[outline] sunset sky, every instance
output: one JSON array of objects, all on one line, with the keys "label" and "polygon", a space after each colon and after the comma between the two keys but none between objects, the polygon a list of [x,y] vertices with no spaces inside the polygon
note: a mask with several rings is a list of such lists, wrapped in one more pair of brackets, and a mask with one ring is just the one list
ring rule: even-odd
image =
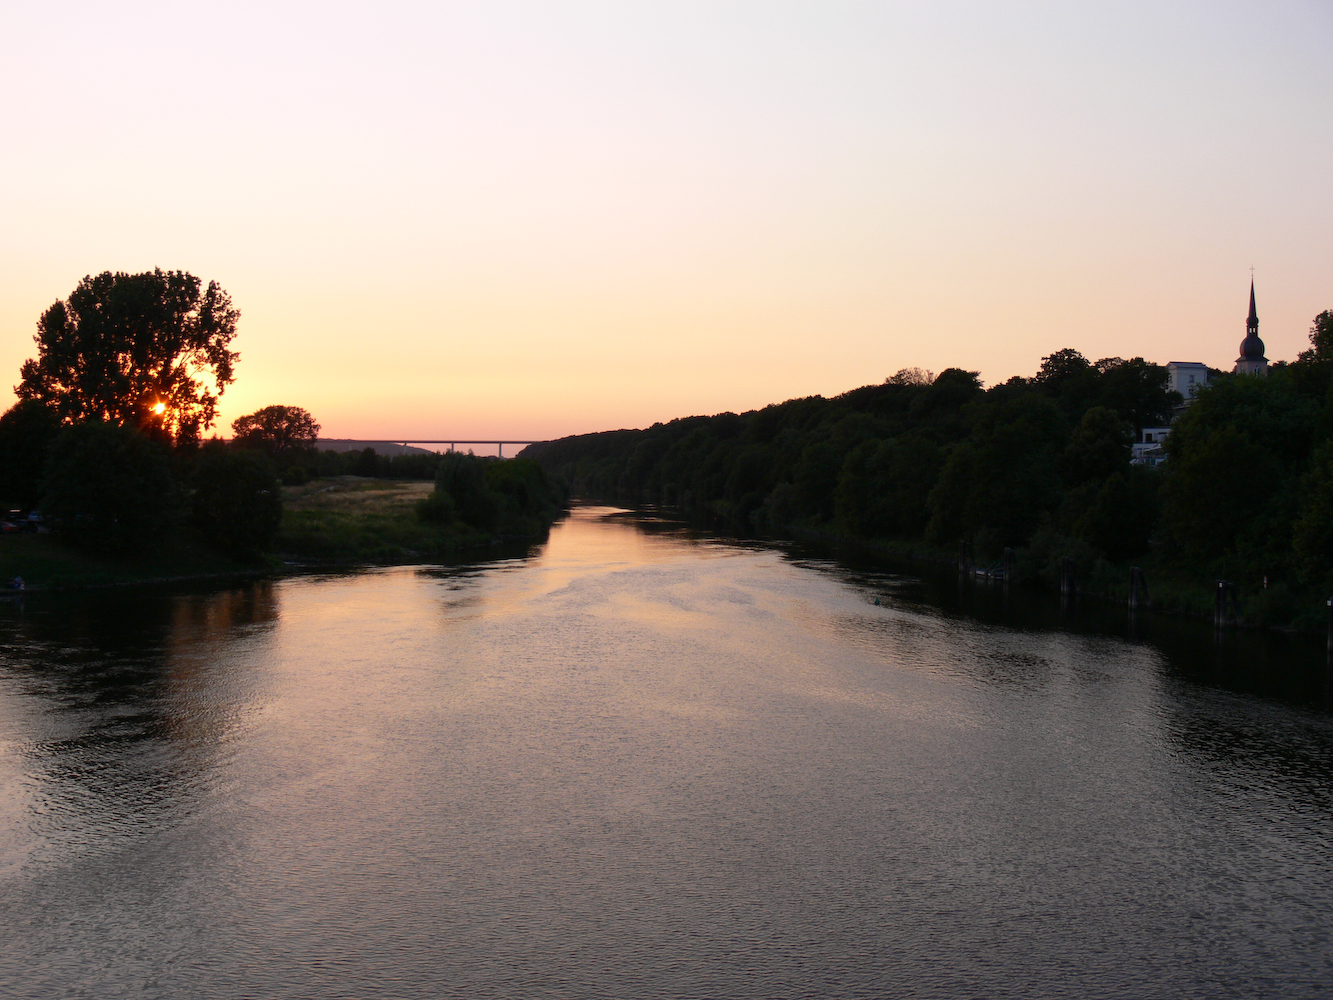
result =
[{"label": "sunset sky", "polygon": [[1035,372],[1042,356],[1067,346],[1088,355],[1200,361],[1229,369],[1243,335],[1252,265],[1269,359],[1289,359],[1306,346],[1312,317],[1333,302],[1333,3],[1080,4],[698,3],[0,3],[0,405],[8,405],[40,313],[90,272],[180,269],[220,282],[241,310],[237,380],[223,398],[222,432],[233,418],[274,402],[307,407],[332,437],[551,437],[843,392],[909,367],[978,369],[987,384]]}]

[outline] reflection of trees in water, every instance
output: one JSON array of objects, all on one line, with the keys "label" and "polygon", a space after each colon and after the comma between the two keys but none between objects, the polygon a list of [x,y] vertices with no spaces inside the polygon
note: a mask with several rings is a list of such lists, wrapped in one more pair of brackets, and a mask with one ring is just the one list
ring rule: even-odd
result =
[{"label": "reflection of trees in water", "polygon": [[1324,637],[1311,635],[1229,628],[1219,638],[1207,620],[1144,611],[1131,616],[1125,604],[1084,597],[1065,607],[1050,593],[981,582],[929,563],[899,563],[854,549],[808,544],[785,547],[793,563],[827,573],[863,592],[879,596],[894,606],[979,624],[1023,631],[1125,639],[1160,654],[1165,678],[1299,705],[1333,707]]},{"label": "reflection of trees in water", "polygon": [[44,844],[85,841],[104,846],[168,819],[186,816],[228,737],[262,696],[263,677],[257,675],[253,643],[262,641],[279,614],[274,584],[266,581],[214,593],[184,593],[145,589],[99,591],[74,595],[45,595],[0,610],[0,669],[12,682],[7,716],[18,723],[25,768],[35,780],[32,797],[40,809],[33,831]]},{"label": "reflection of trees in water", "polygon": [[1280,809],[1284,801],[1295,811],[1323,824],[1333,809],[1333,725],[1327,716],[1196,690],[1166,700],[1170,713],[1168,727],[1179,751],[1196,765],[1198,774],[1229,784],[1252,808],[1257,802],[1269,809]]},{"label": "reflection of trees in water", "polygon": [[[1104,684],[1107,677],[1096,669],[1096,660],[1108,657],[1122,666],[1132,650],[1143,651],[1154,717],[1160,712],[1164,738],[1185,761],[1189,775],[1219,777],[1273,808],[1290,808],[1304,815],[1326,817],[1333,808],[1333,724],[1329,669],[1322,637],[1231,628],[1217,636],[1207,621],[1144,612],[1131,621],[1125,606],[1089,599],[1066,611],[1049,595],[1016,589],[1012,592],[916,566],[901,576],[886,571],[883,561],[838,551],[836,560],[814,546],[790,550],[792,562],[831,575],[862,593],[880,598],[884,606],[833,623],[844,640],[878,644],[907,665],[928,665],[939,660],[936,631],[974,631],[971,657],[950,659],[951,668],[998,687],[1038,689],[1071,672],[1083,671],[1090,684]],[[1117,653],[1115,646],[1123,636],[1133,645]]]},{"label": "reflection of trees in water", "polygon": [[278,617],[276,588],[271,581],[264,581],[216,594],[184,596],[174,601],[164,655],[164,687],[161,693],[165,721],[172,737],[198,745],[209,745],[240,721],[244,713],[253,707],[262,690],[263,678],[253,675],[258,659],[252,655],[254,642],[262,641]]}]

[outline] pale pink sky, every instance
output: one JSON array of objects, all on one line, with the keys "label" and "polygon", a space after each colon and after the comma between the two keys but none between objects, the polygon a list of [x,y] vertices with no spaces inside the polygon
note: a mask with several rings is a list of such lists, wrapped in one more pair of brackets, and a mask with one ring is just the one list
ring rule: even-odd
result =
[{"label": "pale pink sky", "polygon": [[1055,349],[1230,366],[1243,333],[1251,265],[1269,358],[1293,358],[1318,310],[1333,308],[1333,7],[1326,3],[1102,5],[752,3],[0,4],[0,374],[0,405],[7,405],[39,313],[91,271],[179,268],[222,283],[242,310],[239,377],[223,399],[223,423],[272,402],[306,406],[333,437],[546,437],[754,407],[799,395],[838,393],[910,366],[977,368],[987,383],[1031,372]]}]

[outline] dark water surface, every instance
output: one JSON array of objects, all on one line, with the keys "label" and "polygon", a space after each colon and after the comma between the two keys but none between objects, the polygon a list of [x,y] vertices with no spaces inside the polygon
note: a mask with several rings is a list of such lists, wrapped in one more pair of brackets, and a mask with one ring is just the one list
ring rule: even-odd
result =
[{"label": "dark water surface", "polygon": [[[582,508],[528,558],[457,569],[406,568],[274,582],[194,595],[121,591],[0,606],[0,993],[29,997],[618,997],[1325,996],[1333,992],[1331,817],[1333,810],[1333,725],[1304,682],[1280,681],[1283,660],[1309,659],[1313,644],[1210,647],[1206,631],[1157,623],[1150,642],[1117,635],[1083,617],[1045,623],[988,595],[938,595],[920,581],[690,537]],[[1228,683],[1255,656],[1259,680]]]}]

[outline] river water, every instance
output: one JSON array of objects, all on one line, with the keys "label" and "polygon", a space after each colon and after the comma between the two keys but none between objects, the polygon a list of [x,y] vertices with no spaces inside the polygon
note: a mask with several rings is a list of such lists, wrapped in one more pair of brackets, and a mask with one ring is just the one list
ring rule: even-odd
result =
[{"label": "river water", "polygon": [[706,539],[599,508],[579,508],[527,556],[483,564],[300,577],[203,592],[115,591],[0,605],[0,994],[30,997],[747,997],[1318,996],[1333,993],[1332,722],[1321,706],[1202,679],[1165,644],[1088,627],[1012,622],[931,599],[920,582],[861,567]]}]

